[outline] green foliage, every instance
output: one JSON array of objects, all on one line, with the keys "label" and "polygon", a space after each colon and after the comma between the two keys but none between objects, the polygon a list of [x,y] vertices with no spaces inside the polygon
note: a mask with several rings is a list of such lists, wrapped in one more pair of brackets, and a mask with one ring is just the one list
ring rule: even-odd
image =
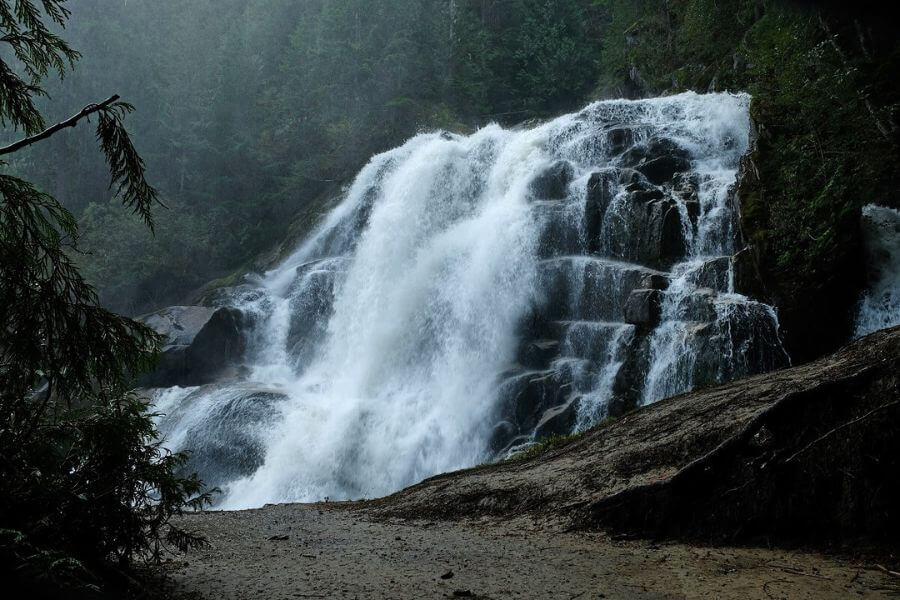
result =
[{"label": "green foliage", "polygon": [[853,309],[862,285],[859,222],[860,208],[869,201],[897,207],[896,190],[900,181],[897,117],[900,109],[900,89],[892,75],[900,70],[900,46],[889,22],[862,7],[837,5],[835,9],[802,8],[771,0],[643,0],[639,2],[601,0],[611,17],[602,57],[605,72],[613,74],[607,87],[632,95],[731,89],[747,90],[754,96],[751,112],[761,132],[751,165],[760,178],[741,187],[744,236],[753,244],[774,302],[778,305],[788,346],[795,359],[806,360],[836,347],[848,337]]},{"label": "green foliage", "polygon": [[[200,544],[203,540],[170,524],[172,517],[207,504],[210,495],[196,478],[176,476],[186,457],[163,451],[145,402],[127,391],[134,376],[152,365],[160,339],[150,328],[100,308],[93,288],[85,282],[72,257],[78,255],[78,229],[74,216],[53,197],[23,179],[0,172],[0,352],[0,479],[5,483],[0,502],[0,545],[4,573],[90,591],[95,584],[88,572],[113,559],[123,565],[135,558],[158,560],[164,543],[183,550]],[[63,26],[68,14],[61,2],[43,0],[40,7],[26,0],[0,1],[0,41],[12,46],[16,64],[0,60],[0,120],[33,135],[0,149],[2,155],[15,158],[20,149],[43,142],[64,128],[55,126],[38,133],[44,121],[32,102],[51,66],[62,72],[78,55],[42,25],[42,16]],[[140,215],[146,225],[152,226],[150,210],[157,193],[146,181],[144,165],[121,122],[131,106],[111,100],[86,106],[71,123],[97,116],[97,137],[120,202]],[[3,74],[25,72],[31,79],[24,89],[16,77],[2,79]]]},{"label": "green foliage", "polygon": [[26,1],[0,3],[0,29],[4,34],[1,42],[8,47],[17,60],[27,80],[5,60],[0,61],[0,125],[11,125],[17,129],[21,127],[29,135],[44,128],[44,119],[34,103],[35,98],[47,94],[40,84],[51,69],[56,71],[59,77],[63,77],[67,69],[72,67],[79,56],[63,39],[51,32],[44,23],[41,7],[49,20],[59,26],[64,26],[69,14],[64,0],[43,0],[40,9],[35,3]]}]

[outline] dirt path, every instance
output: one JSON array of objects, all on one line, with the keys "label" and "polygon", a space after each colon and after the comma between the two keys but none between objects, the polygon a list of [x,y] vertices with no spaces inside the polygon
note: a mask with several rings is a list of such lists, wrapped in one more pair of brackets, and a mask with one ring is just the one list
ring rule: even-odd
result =
[{"label": "dirt path", "polygon": [[598,598],[673,599],[679,598],[827,600],[831,599],[896,597],[900,592],[898,581],[878,571],[857,568],[851,562],[809,553],[778,550],[693,547],[681,544],[613,540],[600,533],[559,533],[544,525],[537,529],[529,521],[439,522],[376,522],[364,514],[335,505],[279,505],[251,511],[198,514],[186,517],[188,525],[207,534],[212,547],[174,562],[171,570],[178,590],[212,600],[251,599],[346,598],[350,599],[475,597],[488,598],[594,599]]}]

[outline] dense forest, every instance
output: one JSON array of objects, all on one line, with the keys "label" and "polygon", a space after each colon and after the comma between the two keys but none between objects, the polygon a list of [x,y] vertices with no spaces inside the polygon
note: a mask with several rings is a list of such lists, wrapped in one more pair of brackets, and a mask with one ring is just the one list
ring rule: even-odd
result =
[{"label": "dense forest", "polygon": [[[4,146],[109,98],[80,117],[81,125],[4,155],[1,195],[10,206],[42,206],[21,223],[3,213],[5,337],[0,337],[4,459],[0,473],[19,484],[4,501],[0,555],[44,573],[59,568],[68,579],[94,578],[66,557],[76,556],[92,569],[114,557],[124,565],[140,554],[158,556],[161,539],[184,549],[203,541],[169,525],[170,518],[210,500],[198,479],[176,475],[185,458],[162,450],[143,401],[128,393],[135,376],[152,365],[160,338],[147,328],[96,308],[134,317],[172,304],[190,304],[210,289],[237,284],[245,273],[268,270],[310,230],[369,159],[422,131],[472,132],[492,122],[511,127],[548,119],[599,99],[662,96],[687,91],[749,91],[753,139],[738,190],[743,231],[760,284],[754,295],[777,307],[786,349],[796,363],[819,357],[850,339],[853,310],[866,284],[859,213],[868,202],[899,209],[900,163],[900,47],[892,22],[875,3],[795,2],[780,0],[166,0],[43,1],[44,14],[27,2],[1,2],[0,101]],[[22,97],[32,98],[43,120],[15,111]],[[33,267],[48,279],[51,293],[29,281]],[[11,515],[23,521],[22,531],[8,529]]]},{"label": "dense forest", "polygon": [[[343,184],[374,154],[394,146],[417,131],[438,128],[466,132],[492,121],[510,125],[571,110],[594,98],[665,94],[688,90],[749,90],[755,97],[753,113],[760,129],[760,154],[755,163],[766,190],[745,190],[745,223],[771,287],[766,293],[782,308],[789,343],[802,359],[835,345],[849,332],[849,315],[863,283],[853,265],[860,254],[856,221],[861,204],[876,196],[895,203],[898,94],[889,74],[897,72],[898,51],[894,34],[876,10],[764,0],[450,0],[266,2],[104,2],[80,1],[65,35],[84,55],[73,74],[48,86],[47,116],[61,119],[77,107],[114,90],[134,103],[133,134],[168,210],[160,211],[155,239],[134,219],[118,210],[105,182],[103,162],[86,150],[91,136],[73,131],[16,158],[11,167],[34,178],[78,216],[86,255],[79,261],[106,306],[131,315],[187,300],[211,280],[227,283],[243,272],[265,268],[279,244],[305,233]],[[845,325],[822,333],[813,324],[829,314]],[[820,310],[808,311],[804,297],[827,298]]]}]

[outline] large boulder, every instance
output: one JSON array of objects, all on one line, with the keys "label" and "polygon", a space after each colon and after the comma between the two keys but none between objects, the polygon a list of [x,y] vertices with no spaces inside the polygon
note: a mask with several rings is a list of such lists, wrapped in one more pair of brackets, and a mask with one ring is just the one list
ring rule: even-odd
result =
[{"label": "large boulder", "polygon": [[900,434],[896,425],[900,414],[900,327],[864,338],[827,359],[677,396],[640,409],[593,429],[576,441],[538,456],[435,477],[386,498],[368,503],[363,509],[380,518],[455,519],[532,517],[573,527],[661,537],[797,544],[824,542],[826,547],[853,542],[870,551],[874,541],[895,552],[900,526]]},{"label": "large boulder", "polygon": [[594,229],[603,235],[595,236],[592,251],[614,259],[658,267],[668,267],[684,257],[687,248],[685,240],[685,225],[679,205],[675,199],[664,194],[661,190],[643,185],[639,182],[626,187],[624,194],[616,196],[605,209],[602,223]]},{"label": "large boulder", "polygon": [[138,319],[161,334],[166,337],[166,346],[186,346],[191,344],[198,333],[209,320],[215,311],[215,308],[200,306],[172,306]]},{"label": "large boulder", "polygon": [[654,185],[660,185],[673,182],[677,175],[689,171],[691,167],[690,154],[673,141],[666,138],[657,138],[645,144],[635,145],[622,155],[620,162],[623,166],[632,167],[639,171]]},{"label": "large boulder", "polygon": [[137,383],[142,387],[195,386],[214,382],[219,379],[236,376],[246,353],[250,320],[241,310],[230,307],[217,308],[190,306],[178,306],[165,309],[139,319],[167,338],[161,352],[160,359],[155,369],[141,378]]}]

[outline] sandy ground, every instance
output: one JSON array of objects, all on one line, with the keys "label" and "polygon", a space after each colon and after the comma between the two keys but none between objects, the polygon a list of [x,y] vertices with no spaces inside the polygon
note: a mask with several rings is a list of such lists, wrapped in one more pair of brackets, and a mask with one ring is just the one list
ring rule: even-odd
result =
[{"label": "sandy ground", "polygon": [[197,513],[186,517],[184,524],[209,536],[211,547],[174,560],[170,566],[177,596],[222,600],[324,598],[372,599],[391,598],[538,598],[571,600],[576,598],[671,599],[682,598],[826,600],[831,599],[900,597],[900,580],[874,569],[857,566],[854,561],[804,552],[747,548],[717,548],[668,543],[616,540],[599,533],[566,533],[544,523],[539,527],[529,521],[431,522],[376,521],[353,506],[331,505],[277,505],[254,511]]}]

